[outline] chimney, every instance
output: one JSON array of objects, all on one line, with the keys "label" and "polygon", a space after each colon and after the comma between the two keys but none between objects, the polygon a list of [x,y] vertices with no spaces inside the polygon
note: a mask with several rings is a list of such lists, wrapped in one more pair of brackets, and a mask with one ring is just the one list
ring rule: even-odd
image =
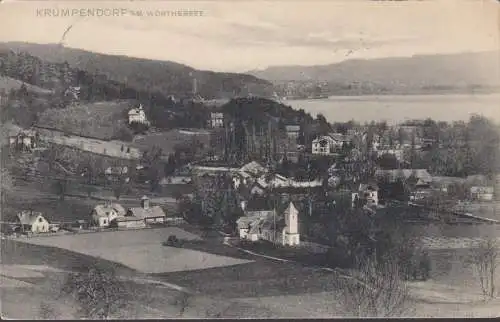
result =
[{"label": "chimney", "polygon": [[144,195],[141,199],[141,207],[144,209],[149,209],[149,199],[148,197]]}]

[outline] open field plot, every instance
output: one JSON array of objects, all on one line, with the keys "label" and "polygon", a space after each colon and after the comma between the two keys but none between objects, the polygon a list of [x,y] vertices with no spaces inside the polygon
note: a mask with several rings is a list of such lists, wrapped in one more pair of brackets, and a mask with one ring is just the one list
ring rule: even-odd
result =
[{"label": "open field plot", "polygon": [[191,146],[195,142],[203,143],[205,147],[209,145],[210,135],[203,132],[194,132],[191,134],[178,130],[171,130],[167,132],[162,132],[152,133],[145,135],[139,135],[135,136],[132,145],[136,148],[143,150],[147,150],[152,148],[155,146],[161,148],[164,155],[174,152],[174,147],[177,145]]},{"label": "open field plot", "polygon": [[500,221],[500,202],[496,201],[491,202],[476,202],[463,206],[463,210],[477,216],[483,217]]},{"label": "open field plot", "polygon": [[78,105],[69,107],[63,110],[59,109],[48,109],[39,116],[38,125],[44,127],[51,128],[81,136],[93,137],[97,139],[107,140],[113,139],[120,135],[120,131],[128,126],[127,111],[132,105],[126,101],[117,101],[113,102],[100,102]]},{"label": "open field plot", "polygon": [[239,265],[189,271],[160,274],[157,276],[163,279],[209,295],[215,295],[228,298],[253,297],[320,292],[330,291],[338,287],[338,276],[334,273],[292,263],[282,263],[263,259],[259,259],[254,262]]},{"label": "open field plot", "polygon": [[51,94],[52,92],[53,91],[49,90],[23,82],[19,80],[5,76],[0,76],[0,89],[4,89],[7,93],[8,92],[12,90],[19,90],[24,83],[26,87],[27,88],[29,92],[30,91],[41,94]]},{"label": "open field plot", "polygon": [[[96,154],[104,155],[115,158],[128,159],[136,159],[140,158],[142,154],[138,147],[134,147],[131,143],[115,140],[100,138],[90,138],[72,134],[72,136],[59,131],[44,129],[37,129],[43,140],[49,143],[65,146]],[[66,133],[71,133],[71,131],[67,131]]]},{"label": "open field plot", "polygon": [[183,239],[198,239],[199,237],[176,227],[154,229],[119,231],[46,237],[33,237],[25,240],[25,242],[52,247],[58,247],[119,263],[144,273],[158,273],[202,269],[206,268],[240,264],[249,262],[246,260],[221,256],[193,250],[163,246],[162,242],[166,241],[171,234]]}]

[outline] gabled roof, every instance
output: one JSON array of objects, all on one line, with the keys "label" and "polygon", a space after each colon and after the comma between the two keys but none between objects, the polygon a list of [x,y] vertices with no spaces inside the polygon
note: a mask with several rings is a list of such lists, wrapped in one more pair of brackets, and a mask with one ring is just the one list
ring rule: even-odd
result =
[{"label": "gabled roof", "polygon": [[142,219],[152,218],[165,217],[165,213],[161,207],[157,206],[153,206],[148,208],[136,207],[130,208],[128,212],[129,215],[135,216]]},{"label": "gabled roof", "polygon": [[17,214],[17,218],[21,225],[33,225],[39,216],[40,216],[45,219],[42,214],[41,212],[31,211],[21,211],[23,212]]},{"label": "gabled roof", "polygon": [[360,186],[359,187],[358,191],[360,191],[373,190],[378,191],[379,189],[378,185],[375,183],[362,183],[358,185]]},{"label": "gabled roof", "polygon": [[246,164],[240,168],[240,171],[246,172],[254,174],[258,174],[260,173],[267,172],[267,169],[261,165],[257,162],[256,161],[252,161],[252,162]]},{"label": "gabled roof", "polygon": [[124,216],[126,213],[126,211],[124,207],[117,203],[113,203],[109,204],[103,204],[95,206],[94,210],[97,216],[103,217],[107,217],[108,215],[107,213],[113,210],[120,216]]},{"label": "gabled roof", "polygon": [[286,127],[285,125],[286,131],[291,132],[296,132],[300,131],[300,125],[286,125]]},{"label": "gabled roof", "polygon": [[328,136],[337,141],[345,141],[346,139],[346,138],[343,134],[339,133],[328,133]]}]

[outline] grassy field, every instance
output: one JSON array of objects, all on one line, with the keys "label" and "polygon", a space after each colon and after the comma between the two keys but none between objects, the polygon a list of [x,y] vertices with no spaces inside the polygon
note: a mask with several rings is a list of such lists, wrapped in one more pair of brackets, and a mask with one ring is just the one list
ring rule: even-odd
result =
[{"label": "grassy field", "polygon": [[[19,80],[15,79],[5,76],[0,76],[0,89],[4,89],[7,93],[11,90],[19,90],[23,84],[23,82]],[[52,91],[36,86],[30,84],[24,83],[29,91],[30,91],[41,94],[48,94],[52,93]]]},{"label": "grassy field", "polygon": [[179,238],[188,240],[199,239],[199,237],[176,227],[168,227],[143,230],[112,231],[97,233],[55,236],[51,237],[36,237],[28,238],[25,242],[46,246],[63,248],[72,251],[122,264],[135,270],[145,273],[157,273],[194,270],[247,263],[247,260],[212,254],[195,250],[163,246],[162,242],[166,241],[170,235],[175,235]]},{"label": "grassy field", "polygon": [[100,155],[102,155],[114,158],[127,159],[139,159],[142,155],[141,151],[138,147],[134,147],[132,143],[115,140],[107,140],[111,138],[107,138],[101,137],[101,139],[95,138],[89,138],[71,134],[65,134],[56,130],[38,129],[38,131],[44,141],[53,144],[61,145],[80,150]]},{"label": "grassy field", "polygon": [[50,109],[45,111],[39,116],[38,125],[43,127],[52,128],[76,135],[91,137],[103,140],[110,140],[118,137],[121,131],[128,126],[127,112],[132,106],[130,102],[126,101],[116,101],[112,102],[101,102],[72,106],[63,110],[57,109]]},{"label": "grassy field", "polygon": [[135,148],[139,148],[143,150],[147,150],[153,148],[154,146],[158,147],[162,149],[164,155],[174,152],[174,146],[179,145],[189,146],[197,142],[203,143],[206,146],[208,146],[210,137],[208,134],[200,133],[202,134],[187,134],[181,131],[175,129],[165,132],[152,133],[145,135],[139,135],[135,136],[132,144]]}]

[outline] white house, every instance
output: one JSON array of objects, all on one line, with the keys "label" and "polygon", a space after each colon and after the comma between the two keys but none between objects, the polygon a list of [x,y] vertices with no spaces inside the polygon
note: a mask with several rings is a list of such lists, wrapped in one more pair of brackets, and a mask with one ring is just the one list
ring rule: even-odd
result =
[{"label": "white house", "polygon": [[20,225],[17,229],[23,231],[28,231],[34,233],[45,233],[50,231],[50,225],[47,219],[45,219],[41,212],[27,211],[23,211],[17,214],[15,222]]},{"label": "white house", "polygon": [[224,114],[221,112],[211,112],[209,121],[208,122],[209,127],[214,128],[222,128],[224,125]]},{"label": "white house", "polygon": [[95,226],[103,228],[105,227],[109,227],[111,222],[116,218],[125,216],[126,212],[124,208],[120,204],[116,203],[112,203],[108,201],[104,204],[98,205],[92,210],[91,215],[91,223]]},{"label": "white house", "polygon": [[129,123],[129,124],[134,123],[150,124],[146,117],[142,104],[140,104],[139,107],[131,109],[128,113]]},{"label": "white house", "polygon": [[494,187],[490,186],[474,186],[470,188],[470,191],[471,199],[476,200],[485,201],[489,201],[493,200],[494,192]]},{"label": "white house", "polygon": [[337,133],[329,133],[331,134],[321,136],[317,138],[312,141],[312,154],[327,155],[334,153],[342,148],[343,145],[346,141],[345,137],[341,134]]}]

